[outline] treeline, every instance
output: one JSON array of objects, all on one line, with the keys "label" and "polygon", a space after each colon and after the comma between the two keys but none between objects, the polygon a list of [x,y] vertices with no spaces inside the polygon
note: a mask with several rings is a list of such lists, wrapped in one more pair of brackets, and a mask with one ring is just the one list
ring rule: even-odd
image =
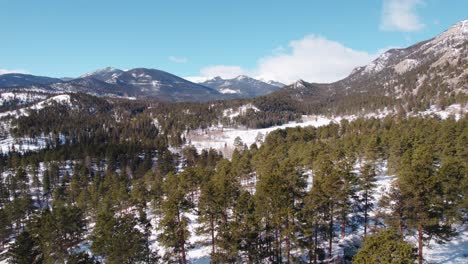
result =
[{"label": "treeline", "polygon": [[[129,138],[142,140],[117,141],[110,136],[103,141],[89,141],[84,149],[80,144],[67,144],[36,153],[4,155],[0,162],[3,178],[0,187],[0,236],[3,246],[15,236],[15,243],[8,249],[11,263],[95,263],[100,260],[109,263],[188,263],[188,252],[193,245],[189,243],[191,236],[204,237],[211,250],[210,258],[213,263],[263,262],[282,263],[333,261],[343,258],[360,263],[387,262],[411,263],[417,256],[413,253],[418,251],[420,262],[424,257],[424,247],[429,239],[447,240],[455,234],[455,225],[464,225],[467,214],[468,120],[421,118],[400,119],[389,118],[349,121],[318,128],[291,128],[270,133],[261,147],[255,145],[235,151],[231,160],[224,159],[215,151],[196,152],[194,148],[186,148],[178,154],[171,153],[163,143],[159,147],[137,129],[128,131]],[[379,202],[374,199],[380,164],[388,162],[389,173],[396,175],[391,188]],[[335,251],[337,239],[353,235],[366,237],[361,249],[359,244],[346,245],[342,254]],[[406,240],[417,233],[418,250]],[[155,236],[163,251],[157,252],[150,236]],[[193,221],[197,222],[198,229],[193,231]],[[89,247],[92,255],[82,250]]]}]

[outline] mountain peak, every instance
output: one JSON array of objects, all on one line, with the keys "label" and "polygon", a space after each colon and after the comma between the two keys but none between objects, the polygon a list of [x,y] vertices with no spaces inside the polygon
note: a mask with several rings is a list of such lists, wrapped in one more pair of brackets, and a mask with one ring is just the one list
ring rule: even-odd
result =
[{"label": "mountain peak", "polygon": [[90,72],[84,74],[80,76],[80,78],[91,77],[97,78],[98,79],[102,79],[102,76],[106,76],[111,75],[115,73],[119,73],[123,72],[123,71],[114,67],[111,67],[110,66]]},{"label": "mountain peak", "polygon": [[457,23],[450,28],[449,27],[449,31],[451,29],[459,30],[460,32],[467,33],[468,31],[468,19],[464,19],[466,20],[463,20]]},{"label": "mountain peak", "polygon": [[245,75],[240,75],[236,77],[233,79],[239,80],[252,79],[254,79],[250,77]]},{"label": "mountain peak", "polygon": [[205,86],[215,89],[221,93],[226,94],[234,94],[238,98],[249,98],[268,94],[274,92],[284,85],[274,84],[259,80],[246,75],[240,75],[236,77],[229,79],[224,79],[218,76],[200,83]]},{"label": "mountain peak", "polygon": [[300,79],[298,80],[294,83],[292,87],[294,88],[292,89],[300,89],[305,88],[307,83],[304,80]]},{"label": "mountain peak", "polygon": [[459,22],[458,22],[436,37],[435,40],[442,41],[440,40],[449,39],[465,40],[468,36],[468,20],[463,20]]}]

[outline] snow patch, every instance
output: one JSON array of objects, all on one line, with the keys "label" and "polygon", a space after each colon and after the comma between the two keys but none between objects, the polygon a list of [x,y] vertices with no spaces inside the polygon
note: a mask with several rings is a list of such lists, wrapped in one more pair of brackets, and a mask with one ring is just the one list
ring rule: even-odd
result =
[{"label": "snow patch", "polygon": [[219,90],[220,93],[225,94],[236,94],[240,93],[240,90],[235,90],[227,88],[223,88]]},{"label": "snow patch", "polygon": [[235,110],[231,108],[227,109],[226,108],[223,112],[223,116],[225,117],[229,117],[231,119],[238,116],[246,114],[248,110],[252,110],[256,112],[260,111],[255,105],[251,104],[247,104],[241,106]]},{"label": "snow patch", "polygon": [[360,73],[363,74],[376,73],[384,69],[388,62],[388,60],[391,54],[391,50],[387,51],[381,55],[365,67],[363,71]]},{"label": "snow patch", "polygon": [[405,59],[394,66],[394,70],[399,74],[405,73],[406,72],[412,69],[418,65],[420,63],[416,60],[412,59]]}]

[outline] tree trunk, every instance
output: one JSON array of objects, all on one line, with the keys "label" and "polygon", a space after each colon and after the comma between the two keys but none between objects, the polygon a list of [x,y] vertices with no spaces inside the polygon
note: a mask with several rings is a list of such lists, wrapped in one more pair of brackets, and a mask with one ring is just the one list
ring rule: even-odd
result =
[{"label": "tree trunk", "polygon": [[279,239],[278,228],[275,228],[275,260],[278,264],[280,261],[280,244]]},{"label": "tree trunk", "polygon": [[[186,257],[185,247],[184,230],[179,225],[179,242],[181,246],[181,264],[187,264]],[[177,216],[178,224],[180,225],[182,221],[181,221],[179,209],[177,209]]]},{"label": "tree trunk", "polygon": [[214,215],[210,214],[210,227],[212,243],[212,255],[213,257],[216,252],[215,251],[215,244],[214,227],[214,221],[213,216]]},{"label": "tree trunk", "polygon": [[365,197],[364,214],[364,237],[366,237],[367,233],[368,217],[367,210],[368,212],[368,197],[367,192],[366,190],[364,197]]},{"label": "tree trunk", "polygon": [[423,262],[423,228],[421,224],[419,224],[418,227],[418,264],[422,264]]},{"label": "tree trunk", "polygon": [[398,222],[400,235],[403,240],[404,236],[403,231],[403,226],[402,222],[401,218],[402,219],[400,215]]},{"label": "tree trunk", "polygon": [[285,240],[286,244],[287,258],[287,262],[288,264],[291,263],[291,253],[290,255],[291,247],[290,237],[289,226],[289,212],[288,214],[288,219],[286,221],[286,235]]},{"label": "tree trunk", "polygon": [[311,236],[309,238],[309,262],[307,263],[312,264],[313,252],[313,246],[314,248],[313,241],[313,234],[311,234]]},{"label": "tree trunk", "polygon": [[332,248],[333,230],[333,207],[332,205],[330,212],[329,232],[329,241],[328,252],[328,256],[331,257],[332,253]]},{"label": "tree trunk", "polygon": [[318,225],[316,221],[315,224],[315,232],[314,236],[315,234],[314,249],[314,264],[317,264],[317,256],[318,240]]},{"label": "tree trunk", "polygon": [[282,254],[281,239],[281,231],[279,227],[278,230],[278,241],[277,239],[278,247],[278,263],[281,263],[282,261]]},{"label": "tree trunk", "polygon": [[341,222],[341,238],[344,239],[345,235],[346,221],[346,217],[344,214]]}]

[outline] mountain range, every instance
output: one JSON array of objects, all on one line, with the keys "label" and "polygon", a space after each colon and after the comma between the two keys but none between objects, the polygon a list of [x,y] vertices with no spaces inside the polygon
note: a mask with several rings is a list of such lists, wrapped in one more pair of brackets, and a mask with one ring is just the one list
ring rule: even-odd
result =
[{"label": "mountain range", "polygon": [[71,78],[62,79],[24,74],[8,74],[0,75],[0,89],[5,90],[17,89],[26,90],[41,90],[49,92],[82,92],[98,96],[102,96],[142,98],[163,101],[203,101],[244,98],[250,98],[268,94],[279,89],[283,84],[276,82],[267,83],[247,76],[241,76],[231,79],[223,79],[219,77],[214,78],[201,83],[194,83],[170,73],[155,69],[137,68],[124,71],[113,67],[108,67],[84,74],[76,78]]},{"label": "mountain range", "polygon": [[122,70],[110,67],[91,72],[74,79],[61,79],[23,74],[8,74],[0,75],[0,90],[39,90],[57,92],[81,92],[99,96],[126,97],[150,99],[161,101],[206,101],[228,99],[251,98],[262,96],[284,100],[288,99],[302,104],[301,108],[314,109],[333,106],[343,108],[361,106],[370,108],[400,101],[409,108],[418,105],[422,108],[456,98],[467,98],[468,70],[467,62],[468,54],[468,19],[454,25],[444,32],[432,39],[420,42],[407,48],[391,49],[385,52],[368,65],[355,68],[348,77],[333,83],[311,83],[301,80],[286,86],[276,82],[266,82],[242,75],[231,79],[225,79],[218,77],[199,83],[195,83],[161,70],[141,68]]}]

